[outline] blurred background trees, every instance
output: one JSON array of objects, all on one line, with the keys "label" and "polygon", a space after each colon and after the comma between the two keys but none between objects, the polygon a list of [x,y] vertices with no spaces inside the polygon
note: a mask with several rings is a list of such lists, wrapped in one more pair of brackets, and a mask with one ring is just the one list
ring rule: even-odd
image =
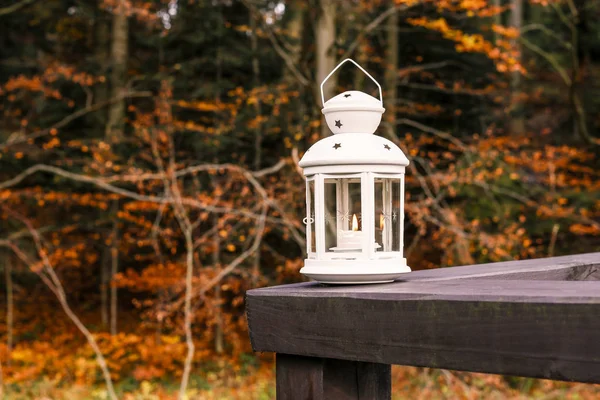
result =
[{"label": "blurred background trees", "polygon": [[[412,160],[407,183],[407,250],[410,266],[418,269],[595,251],[600,251],[599,126],[600,6],[597,2],[520,0],[467,1],[223,0],[0,0],[0,217],[3,272],[0,357],[3,381],[10,390],[44,378],[57,385],[106,383],[109,396],[112,381],[133,385],[146,380],[182,380],[181,389],[234,376],[257,360],[250,356],[243,310],[244,291],[255,286],[298,281],[304,250],[304,185],[296,162],[310,145],[329,132],[321,120],[318,85],[341,59],[353,57],[382,82],[386,112],[378,133],[398,143]],[[350,88],[374,93],[375,87],[356,70],[344,67],[326,87],[326,97]]]}]

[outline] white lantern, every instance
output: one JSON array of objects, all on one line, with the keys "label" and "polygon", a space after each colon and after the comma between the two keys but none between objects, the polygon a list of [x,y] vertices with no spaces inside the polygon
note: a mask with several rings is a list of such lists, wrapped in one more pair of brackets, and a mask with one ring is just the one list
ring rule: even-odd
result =
[{"label": "white lantern", "polygon": [[[307,243],[307,258],[301,273],[322,283],[339,284],[350,284],[391,282],[402,274],[410,271],[403,254],[404,186],[405,168],[410,162],[398,146],[384,138],[373,134],[380,123],[384,111],[380,84],[359,65],[351,59],[345,59],[321,83],[321,94],[324,107],[322,111],[328,126],[334,134],[315,143],[305,154],[299,163],[306,177],[307,215],[305,219]],[[379,100],[361,91],[346,91],[324,102],[323,85],[338,68],[349,60],[377,84],[379,91]]]}]

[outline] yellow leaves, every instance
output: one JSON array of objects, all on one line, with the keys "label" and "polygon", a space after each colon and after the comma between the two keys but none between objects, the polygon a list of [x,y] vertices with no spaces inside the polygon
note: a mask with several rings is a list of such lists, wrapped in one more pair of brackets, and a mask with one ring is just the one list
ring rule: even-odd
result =
[{"label": "yellow leaves", "polygon": [[179,336],[174,335],[168,336],[170,335],[161,335],[161,340],[163,343],[170,344],[177,344],[181,342]]},{"label": "yellow leaves", "polygon": [[179,100],[175,102],[178,107],[200,111],[211,112],[215,112],[220,111],[226,109],[226,107],[223,103],[219,104],[215,102],[197,101],[191,101]]},{"label": "yellow leaves", "polygon": [[569,231],[577,235],[593,235],[595,236],[600,235],[600,228],[597,224],[593,225],[587,225],[579,223],[575,223],[577,224],[573,224],[569,227]]},{"label": "yellow leaves", "polygon": [[228,235],[227,231],[225,229],[221,229],[220,231],[219,229],[219,236],[222,238],[226,238]]},{"label": "yellow leaves", "polygon": [[236,250],[236,246],[232,244],[228,244],[226,247],[226,249],[230,252],[234,252]]},{"label": "yellow leaves", "polygon": [[506,27],[501,25],[493,24],[492,27],[493,32],[494,32],[509,39],[515,39],[519,36],[519,32],[516,28],[512,27]]},{"label": "yellow leaves", "polygon": [[15,154],[15,158],[18,159],[22,159],[24,155],[23,152],[18,152],[16,153]]},{"label": "yellow leaves", "polygon": [[252,119],[247,123],[248,128],[253,129],[255,129],[266,122],[269,118],[269,116],[263,115],[259,115]]},{"label": "yellow leaves", "polygon": [[484,39],[482,35],[478,34],[463,34],[460,39],[460,43],[456,45],[457,51],[462,52],[485,52],[488,48],[491,52],[490,44]]},{"label": "yellow leaves", "polygon": [[429,29],[435,30],[442,33],[450,31],[450,29],[445,19],[441,18],[434,20],[429,20],[424,17],[419,18],[411,18],[407,19],[407,22],[415,26],[425,27]]},{"label": "yellow leaves", "polygon": [[60,139],[53,137],[51,140],[43,144],[43,148],[46,149],[51,149],[60,146]]},{"label": "yellow leaves", "polygon": [[[470,34],[454,28],[450,27],[445,19],[441,18],[432,20],[422,17],[420,18],[411,18],[407,19],[408,23],[438,32],[442,34],[444,38],[454,41],[456,43],[455,47],[458,52],[482,53],[496,62],[496,67],[499,72],[518,72],[525,73],[525,69],[518,61],[518,53],[512,41],[519,33],[513,28],[507,28],[497,25],[493,25],[493,30],[509,40],[498,40],[495,46],[484,38],[482,34]],[[469,8],[469,4],[465,4],[465,8]],[[480,6],[474,4],[476,9]]]}]

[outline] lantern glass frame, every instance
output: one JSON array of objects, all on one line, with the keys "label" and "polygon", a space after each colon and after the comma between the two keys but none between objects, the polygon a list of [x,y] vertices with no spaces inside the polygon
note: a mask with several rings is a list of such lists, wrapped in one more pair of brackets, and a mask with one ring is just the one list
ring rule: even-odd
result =
[{"label": "lantern glass frame", "polygon": [[[307,207],[306,232],[308,258],[318,260],[358,260],[403,259],[404,189],[404,173],[366,172],[363,165],[362,171],[353,171],[349,167],[347,173],[316,173],[306,178]],[[377,214],[376,193],[377,183],[388,182],[390,189],[385,197],[386,202],[385,211],[397,212],[397,220],[392,222],[398,227],[395,235],[394,228],[390,229],[392,236],[388,241],[391,245],[391,250],[385,251],[384,242],[376,240],[376,225],[379,221]],[[357,232],[360,236],[360,244],[355,251],[340,251],[341,231],[350,232],[350,213],[356,214],[357,208],[349,205],[351,194],[348,185],[359,183],[360,213],[360,228]],[[326,186],[335,184],[335,191],[329,188],[329,195]],[[397,189],[398,193],[391,192]]]},{"label": "lantern glass frame", "polygon": [[[388,259],[403,258],[404,216],[404,181],[405,177],[403,173],[388,174],[374,173],[373,176],[374,180],[373,185],[374,211],[374,240],[382,246],[376,249],[374,256],[375,259]],[[379,238],[378,228],[382,231]],[[381,193],[378,193],[378,185],[382,185],[379,189]]]},{"label": "lantern glass frame", "polygon": [[306,237],[307,257],[310,259],[315,259],[317,258],[315,217],[316,218],[315,204],[316,200],[316,183],[313,175],[313,177],[306,178],[306,210],[307,214],[303,222],[306,224]]},{"label": "lantern glass frame", "polygon": [[[350,214],[356,215],[356,208],[350,205],[352,195],[348,186],[358,184],[359,206],[360,211],[356,217],[362,220],[359,222],[364,225],[365,221],[361,219],[365,213],[363,193],[363,187],[366,177],[366,173],[349,173],[347,174],[320,174],[323,182],[323,206],[324,214],[320,215],[324,221],[323,228],[317,232],[317,242],[319,237],[323,238],[323,253],[316,257],[320,259],[331,260],[346,260],[365,259],[364,248],[364,241],[360,240],[355,248],[356,251],[341,251],[340,246],[344,233],[355,233],[349,229],[344,229],[344,225],[348,228],[352,222]],[[326,185],[335,185],[335,188],[330,187],[328,193]],[[356,232],[364,236],[363,232],[359,230]],[[335,219],[335,225],[332,223]]]}]

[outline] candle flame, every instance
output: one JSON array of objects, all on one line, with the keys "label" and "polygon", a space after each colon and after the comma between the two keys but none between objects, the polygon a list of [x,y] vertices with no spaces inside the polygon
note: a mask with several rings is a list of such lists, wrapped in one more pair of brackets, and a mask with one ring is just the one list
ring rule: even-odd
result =
[{"label": "candle flame", "polygon": [[352,225],[352,230],[354,231],[358,231],[358,221],[356,215],[357,214],[353,214]]},{"label": "candle flame", "polygon": [[380,229],[383,230],[385,225],[384,222],[384,218],[383,214],[380,214]]}]

